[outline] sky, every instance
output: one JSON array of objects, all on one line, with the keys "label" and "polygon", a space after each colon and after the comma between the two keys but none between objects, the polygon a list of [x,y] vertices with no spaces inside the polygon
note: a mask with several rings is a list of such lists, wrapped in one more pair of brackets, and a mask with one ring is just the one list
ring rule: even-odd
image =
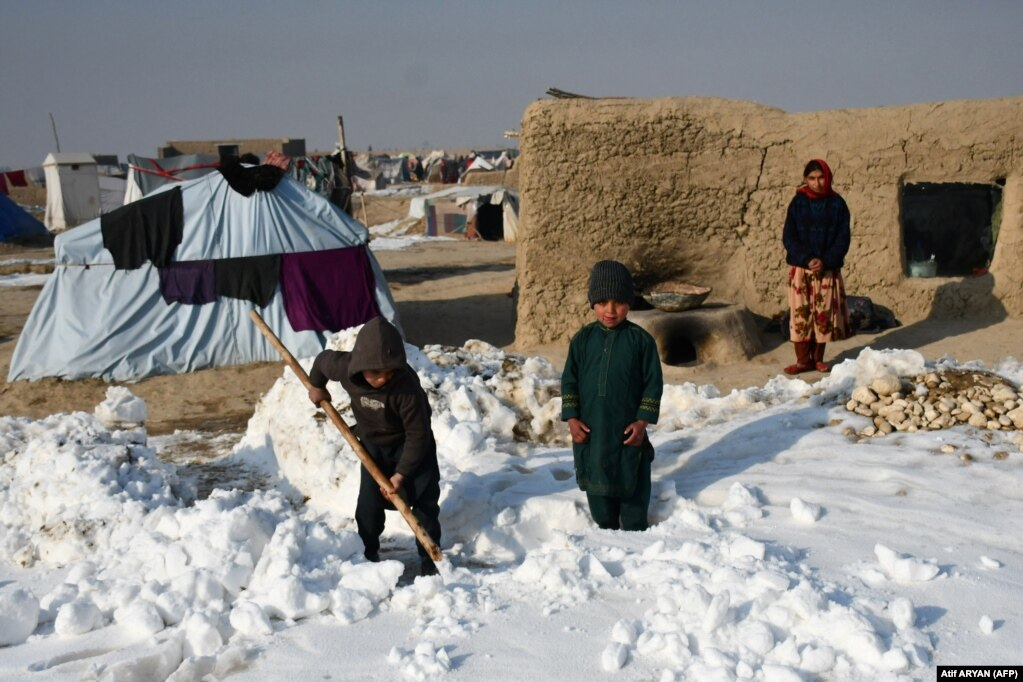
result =
[{"label": "sky", "polygon": [[[887,417],[898,424],[896,387],[914,404],[939,404],[940,377],[981,367],[950,358],[928,361],[916,351],[866,349],[815,383],[779,376],[762,385],[722,393],[712,386],[666,385],[658,421],[649,431],[655,449],[650,529],[640,533],[596,529],[575,480],[567,428],[560,420],[559,373],[546,359],[511,356],[479,340],[459,348],[406,346],[407,355],[430,399],[441,474],[442,559],[438,576],[420,576],[412,535],[396,512],[388,515],[379,564],[366,562],[352,519],[359,481],[359,462],[331,422],[321,418],[288,368],[259,401],[243,435],[184,431],[149,437],[144,426],[149,406],[124,386],[112,386],[95,410],[30,419],[0,416],[0,677],[6,680],[375,680],[575,680],[920,682],[936,679],[936,666],[1019,665],[1023,638],[1023,558],[1020,432],[966,426],[871,436],[872,420],[848,410],[887,400]],[[1007,357],[991,368],[1015,386],[1023,379],[1023,363]],[[349,398],[338,384],[329,384],[334,404],[350,420]],[[336,333],[329,346],[351,350],[357,329]],[[1021,396],[1004,385],[989,396],[1019,404]]]},{"label": "sky", "polygon": [[349,149],[493,147],[514,146],[502,133],[518,128],[526,107],[552,87],[593,96],[655,97],[708,96],[750,100],[792,111],[884,106],[929,101],[1023,95],[1023,52],[1017,46],[1023,27],[1023,4],[1012,0],[923,0],[808,3],[803,0],[691,2],[641,2],[562,0],[386,2],[227,0],[211,3],[192,0],[170,3],[106,0],[92,2],[0,0],[0,167],[20,168],[37,165],[57,147],[49,115],[54,117],[61,151],[151,155],[168,140],[273,137],[305,138],[308,151],[332,149],[337,140],[337,115],[343,115]]}]

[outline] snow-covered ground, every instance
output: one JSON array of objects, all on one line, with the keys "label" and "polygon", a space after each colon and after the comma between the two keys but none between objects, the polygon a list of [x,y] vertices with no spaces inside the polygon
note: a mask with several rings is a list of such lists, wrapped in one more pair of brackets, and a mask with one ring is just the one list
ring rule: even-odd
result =
[{"label": "snow-covered ground", "polygon": [[[38,273],[26,272],[0,275],[0,287],[17,287],[42,286],[47,281],[48,273]],[[55,263],[53,258],[45,259],[33,259],[15,258],[13,259],[0,259],[0,267],[23,266],[29,270],[34,266],[51,266]]]},{"label": "snow-covered ground", "polygon": [[[407,347],[431,401],[442,472],[442,547],[447,558],[438,577],[417,577],[413,539],[399,515],[389,513],[381,564],[365,563],[352,517],[358,484],[358,461],[288,369],[260,401],[242,438],[209,444],[224,455],[199,465],[173,456],[203,433],[147,438],[144,403],[123,387],[113,387],[94,413],[56,414],[42,420],[0,417],[0,647],[0,678],[41,680],[282,679],[301,673],[307,679],[666,680],[931,680],[937,664],[1019,664],[1023,641],[1023,457],[1008,432],[967,427],[866,438],[857,435],[870,421],[844,407],[853,389],[889,372],[904,376],[956,367],[955,362],[926,363],[916,351],[865,351],[816,384],[784,378],[722,395],[713,386],[667,385],[655,430],[653,526],[642,534],[595,529],[575,483],[567,431],[559,420],[558,370],[542,359],[513,357],[480,341],[458,349]],[[992,369],[1018,385],[1023,365],[1009,358]],[[355,329],[336,335],[333,347],[350,348]],[[342,390],[332,386],[337,407],[350,417]]]}]

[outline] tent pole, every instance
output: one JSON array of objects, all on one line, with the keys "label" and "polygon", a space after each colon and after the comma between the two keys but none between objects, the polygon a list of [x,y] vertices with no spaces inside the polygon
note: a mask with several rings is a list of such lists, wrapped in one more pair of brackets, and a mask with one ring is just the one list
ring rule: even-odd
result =
[{"label": "tent pole", "polygon": [[54,117],[51,111],[49,114],[52,130],[55,140],[57,154],[61,152],[60,148],[59,139],[57,134],[57,130]]},{"label": "tent pole", "polygon": [[345,201],[345,205],[344,210],[351,215],[352,211],[351,196],[353,189],[351,178],[352,178],[351,165],[347,149],[345,136],[343,116],[338,115],[337,119],[338,123],[338,129],[340,153],[344,173],[349,194]]}]

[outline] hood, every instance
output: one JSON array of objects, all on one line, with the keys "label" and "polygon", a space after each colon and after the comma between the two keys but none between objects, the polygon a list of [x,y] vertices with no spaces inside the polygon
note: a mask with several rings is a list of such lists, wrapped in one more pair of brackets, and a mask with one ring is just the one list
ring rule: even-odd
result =
[{"label": "hood", "polygon": [[403,338],[396,328],[383,317],[376,317],[365,324],[358,334],[351,356],[349,367],[349,373],[353,378],[364,370],[398,369],[406,366],[406,357]]}]

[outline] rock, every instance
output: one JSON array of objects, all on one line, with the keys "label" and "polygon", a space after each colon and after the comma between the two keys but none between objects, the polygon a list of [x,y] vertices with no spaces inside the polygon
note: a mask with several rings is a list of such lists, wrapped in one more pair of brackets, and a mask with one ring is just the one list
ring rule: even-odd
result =
[{"label": "rock", "polygon": [[866,386],[860,386],[852,391],[852,400],[864,405],[870,405],[877,400],[877,395]]},{"label": "rock", "polygon": [[897,405],[893,405],[884,407],[878,411],[878,415],[895,424],[905,421],[907,417],[904,408]]},{"label": "rock", "polygon": [[893,374],[885,374],[876,378],[870,383],[869,388],[879,396],[888,396],[901,390],[901,381],[899,377]]},{"label": "rock", "polygon": [[859,404],[855,399],[850,399],[846,404],[846,409],[849,411],[855,411]]},{"label": "rock", "polygon": [[983,414],[979,413],[975,413],[970,415],[967,423],[972,426],[976,427],[981,428],[987,427],[988,423],[987,418]]},{"label": "rock", "polygon": [[1004,415],[1011,420],[1016,429],[1023,430],[1023,407],[1017,407]]},{"label": "rock", "polygon": [[955,447],[950,444],[944,444],[940,449],[942,453],[950,454],[955,451]]},{"label": "rock", "polygon": [[1010,387],[1003,384],[998,384],[991,388],[991,394],[992,400],[999,402],[1003,402],[1016,399],[1018,397],[1016,391]]}]

